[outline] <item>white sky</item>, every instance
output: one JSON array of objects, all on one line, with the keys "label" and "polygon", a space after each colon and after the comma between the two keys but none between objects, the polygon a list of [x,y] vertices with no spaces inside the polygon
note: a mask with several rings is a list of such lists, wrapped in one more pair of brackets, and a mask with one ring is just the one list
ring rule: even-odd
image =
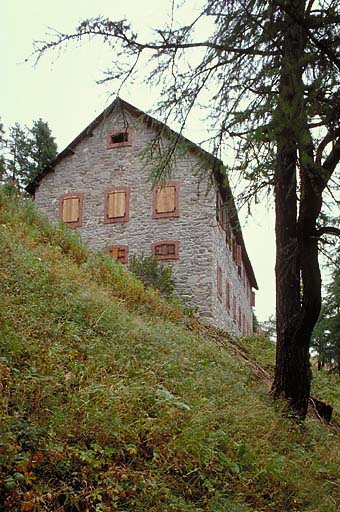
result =
[{"label": "white sky", "polygon": [[[0,0],[0,66],[2,77],[0,84],[0,116],[6,129],[16,122],[28,125],[40,117],[48,122],[60,151],[112,101],[109,86],[95,84],[110,63],[110,51],[94,41],[77,49],[70,48],[59,55],[50,53],[35,66],[33,59],[26,60],[32,53],[34,40],[46,39],[51,27],[65,33],[72,30],[83,19],[100,15],[116,20],[126,16],[136,30],[147,35],[152,27],[161,25],[170,11],[171,0],[97,0],[84,0],[77,2],[70,0]],[[241,211],[240,216],[246,245],[260,289],[257,294],[255,313],[260,320],[266,320],[275,310],[274,262],[275,254],[273,213],[263,205],[259,205],[245,224]],[[147,111],[157,99],[157,93],[141,83],[137,83],[123,90],[121,96],[141,110]],[[186,133],[187,138],[197,141],[201,128],[198,124],[190,127]],[[189,0],[192,9],[199,4],[199,0]]]}]

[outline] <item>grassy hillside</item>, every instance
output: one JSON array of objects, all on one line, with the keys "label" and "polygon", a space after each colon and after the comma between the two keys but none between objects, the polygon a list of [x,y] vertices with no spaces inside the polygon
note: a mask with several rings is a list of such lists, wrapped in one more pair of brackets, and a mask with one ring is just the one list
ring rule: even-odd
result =
[{"label": "grassy hillside", "polygon": [[[216,512],[285,511],[336,512],[340,506],[339,468],[340,464],[339,435],[337,428],[309,419],[302,426],[285,419],[282,404],[272,404],[268,397],[268,384],[257,377],[250,366],[240,359],[226,335],[226,346],[221,346],[195,320],[185,316],[179,308],[161,301],[157,294],[146,289],[118,263],[99,255],[88,257],[86,249],[69,230],[52,226],[37,214],[31,202],[9,198],[0,192],[0,510],[23,511],[156,511],[168,512],[207,511]],[[273,352],[269,341],[254,338],[242,340],[250,355],[270,367]],[[326,391],[331,388],[335,401],[340,399],[339,385],[323,384]]]}]

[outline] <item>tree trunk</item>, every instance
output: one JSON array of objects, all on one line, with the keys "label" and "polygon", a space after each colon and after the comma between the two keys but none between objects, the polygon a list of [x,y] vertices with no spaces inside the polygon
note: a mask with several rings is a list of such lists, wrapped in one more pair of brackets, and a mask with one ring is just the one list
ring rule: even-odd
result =
[{"label": "tree trunk", "polygon": [[[277,142],[277,153],[274,177],[274,183],[276,218],[276,298],[277,342],[275,375],[272,391],[274,398],[284,397],[289,403],[295,415],[302,419],[306,416],[310,391],[311,376],[309,358],[310,329],[304,330],[303,322],[304,318],[301,297],[301,253],[300,234],[297,215],[297,175],[298,155],[297,150],[303,116],[303,68],[302,63],[304,52],[305,36],[300,24],[294,20],[303,17],[305,0],[286,0],[283,23],[286,27],[283,45],[282,68],[277,109],[273,118]],[[286,12],[294,12],[294,19]]]}]

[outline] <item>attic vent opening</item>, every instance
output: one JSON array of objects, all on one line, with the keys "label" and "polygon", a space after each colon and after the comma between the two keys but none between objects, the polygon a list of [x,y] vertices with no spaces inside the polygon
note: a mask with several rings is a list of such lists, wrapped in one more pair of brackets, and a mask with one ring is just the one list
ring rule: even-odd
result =
[{"label": "attic vent opening", "polygon": [[110,131],[107,135],[107,147],[108,149],[125,146],[131,146],[131,131],[128,127],[126,129]]},{"label": "attic vent opening", "polygon": [[111,143],[113,144],[117,144],[124,143],[128,142],[128,134],[125,130],[124,132],[120,132],[112,134],[111,135]]}]

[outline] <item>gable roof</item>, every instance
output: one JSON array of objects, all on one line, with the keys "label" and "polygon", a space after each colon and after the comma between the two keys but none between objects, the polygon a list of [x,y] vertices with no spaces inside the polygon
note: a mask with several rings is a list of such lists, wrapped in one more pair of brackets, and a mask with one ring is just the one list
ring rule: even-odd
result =
[{"label": "gable roof", "polygon": [[144,122],[172,136],[179,137],[181,141],[187,146],[190,151],[196,154],[210,164],[212,169],[213,175],[224,202],[228,202],[229,207],[233,213],[233,225],[235,232],[237,243],[242,246],[243,260],[251,286],[258,290],[257,283],[253,269],[246,250],[234,200],[227,177],[224,171],[224,165],[221,160],[206,151],[182,135],[179,134],[161,122],[118,97],[106,108],[62,151],[31,181],[26,187],[26,191],[33,195],[38,187],[42,179],[48,174],[53,171],[55,166],[66,157],[74,154],[75,147],[83,140],[93,135],[93,130],[115,110],[118,106],[123,110],[129,112],[133,117],[142,118]]}]

